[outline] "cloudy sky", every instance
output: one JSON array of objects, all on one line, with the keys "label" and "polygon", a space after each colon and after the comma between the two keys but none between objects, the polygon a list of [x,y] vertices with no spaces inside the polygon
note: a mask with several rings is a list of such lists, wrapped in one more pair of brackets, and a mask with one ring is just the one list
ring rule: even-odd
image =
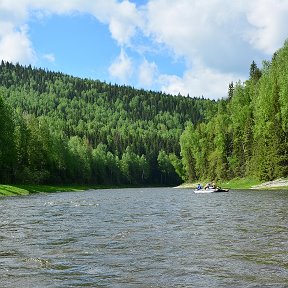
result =
[{"label": "cloudy sky", "polygon": [[102,80],[107,82],[130,85],[135,87],[160,91],[173,94],[178,94],[215,99],[226,97],[229,82],[247,79],[250,65],[253,60],[261,67],[262,60],[270,60],[273,53],[282,46],[288,35],[288,0],[139,0],[0,0],[0,59],[66,73],[76,76]]}]

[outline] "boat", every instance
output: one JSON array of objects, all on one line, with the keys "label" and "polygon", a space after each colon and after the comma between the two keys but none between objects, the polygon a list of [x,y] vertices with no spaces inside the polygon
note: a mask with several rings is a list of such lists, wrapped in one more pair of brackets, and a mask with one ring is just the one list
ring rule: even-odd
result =
[{"label": "boat", "polygon": [[229,189],[215,188],[208,188],[206,189],[201,189],[197,190],[199,189],[194,190],[195,193],[214,193],[225,192],[229,192]]}]

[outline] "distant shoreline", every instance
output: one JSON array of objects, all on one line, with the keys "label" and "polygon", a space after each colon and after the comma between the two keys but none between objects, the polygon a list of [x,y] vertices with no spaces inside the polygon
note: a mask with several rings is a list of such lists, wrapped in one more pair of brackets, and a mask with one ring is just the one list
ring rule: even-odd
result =
[{"label": "distant shoreline", "polygon": [[[78,192],[90,190],[106,189],[133,188],[144,187],[142,186],[124,186],[98,185],[93,186],[79,185],[64,186],[50,185],[37,185],[0,185],[0,196],[22,196],[40,193],[46,193],[69,192]],[[239,179],[233,180],[226,182],[217,183],[220,187],[225,188],[236,190],[244,189],[259,190],[274,190],[279,189],[284,190],[288,189],[288,179],[280,178],[275,180],[261,183],[261,182],[249,179]],[[196,183],[185,183],[173,188],[188,189],[196,189],[198,182]],[[206,182],[204,181],[202,184]]]},{"label": "distant shoreline", "polygon": [[6,184],[8,185],[0,185],[0,197],[3,196],[23,196],[35,194],[40,193],[46,193],[69,192],[78,192],[90,190],[95,189],[97,189],[122,188],[118,186],[106,185],[61,185],[40,185],[28,184],[18,185],[10,184],[12,185]]},{"label": "distant shoreline", "polygon": [[[256,181],[260,183],[255,184],[255,181],[251,180],[251,183],[249,183],[249,178],[245,183],[243,179],[241,179],[236,180],[220,183],[219,182],[219,186],[226,188],[238,190],[241,189],[262,190],[266,189],[267,190],[283,189],[288,189],[288,179],[282,178],[281,178],[270,181],[261,183],[260,181]],[[193,189],[197,187],[198,182],[196,183],[184,183],[174,188],[190,189]]]},{"label": "distant shoreline", "polygon": [[286,179],[280,178],[275,180],[262,183],[261,184],[252,186],[251,189],[266,189],[283,188],[281,189],[287,188],[288,190],[288,179]]},{"label": "distant shoreline", "polygon": [[2,195],[4,197],[11,196],[24,196],[41,193],[46,193],[69,192],[82,192],[90,190],[111,189],[132,188],[155,187],[160,187],[156,185],[152,186],[134,185],[54,185],[26,184],[20,185],[14,184],[0,185],[0,199]]}]

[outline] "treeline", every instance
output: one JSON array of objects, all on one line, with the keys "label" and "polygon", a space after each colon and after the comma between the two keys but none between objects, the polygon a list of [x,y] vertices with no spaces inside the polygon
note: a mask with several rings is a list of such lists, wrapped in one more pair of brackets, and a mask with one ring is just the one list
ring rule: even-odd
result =
[{"label": "treeline", "polygon": [[94,80],[82,79],[59,73],[23,66],[2,61],[0,67],[0,183],[46,183],[137,184],[150,184],[175,185],[181,181],[182,169],[179,140],[187,122],[196,123],[212,117],[217,103],[209,100],[178,96],[173,96],[151,91],[138,90],[131,87],[114,85]]},{"label": "treeline", "polygon": [[217,102],[218,111],[210,121],[196,124],[189,123],[180,139],[182,159],[184,167],[183,179],[192,181],[196,179],[223,179],[240,178],[250,176],[256,177],[261,180],[270,180],[280,177],[287,177],[288,173],[288,42],[286,41],[284,47],[275,53],[271,61],[263,61],[263,68],[259,69],[254,61],[251,65],[249,79],[244,83],[229,84],[228,99]]}]

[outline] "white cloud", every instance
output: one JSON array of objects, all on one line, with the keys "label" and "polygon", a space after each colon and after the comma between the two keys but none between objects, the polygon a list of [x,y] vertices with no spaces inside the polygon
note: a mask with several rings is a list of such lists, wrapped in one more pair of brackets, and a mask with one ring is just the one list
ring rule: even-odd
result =
[{"label": "white cloud", "polygon": [[190,61],[197,57],[201,57],[203,62],[208,53],[223,53],[227,58],[227,50],[234,58],[236,54],[230,51],[236,51],[246,45],[250,45],[262,52],[270,54],[282,46],[288,35],[288,0],[241,0],[237,1],[225,0],[213,0],[209,1],[195,0],[179,0],[175,1],[167,0],[150,0],[146,8],[147,20],[146,33],[152,36],[156,41],[164,44],[171,48],[176,55],[183,56]]},{"label": "white cloud", "polygon": [[142,63],[139,68],[139,72],[138,76],[140,84],[140,85],[145,87],[148,88],[152,86],[155,80],[155,79],[157,72],[157,65],[153,62],[149,62],[145,59]]},{"label": "white cloud", "polygon": [[85,0],[46,0],[41,2],[34,0],[34,7],[38,7],[40,9],[45,9],[53,13],[63,14],[75,12],[88,13],[93,15],[100,21],[109,25],[109,28],[111,35],[121,46],[129,44],[131,39],[136,34],[136,29],[142,25],[141,15],[137,9],[135,4],[125,0],[120,2],[116,0],[95,0],[97,1]]},{"label": "white cloud", "polygon": [[184,73],[183,77],[179,77],[174,75],[162,75],[159,77],[159,81],[162,85],[161,90],[174,95],[178,95],[179,93],[182,95],[188,95],[188,94],[192,97],[200,97],[204,96],[205,98],[216,99],[222,98],[227,96],[228,87],[228,83],[230,83],[236,79],[239,80],[242,76],[229,73],[223,73],[200,65],[192,70],[193,69],[188,70]]},{"label": "white cloud", "polygon": [[281,47],[288,34],[288,0],[281,0],[277,1],[271,0],[241,0],[237,1],[225,0],[212,0],[208,1],[198,0],[150,0],[145,11],[147,16],[145,33],[154,39],[158,43],[162,44],[169,48],[176,57],[183,57],[186,61],[187,68],[182,77],[174,75],[163,75],[159,78],[162,82],[162,90],[174,94],[180,93],[213,98],[226,96],[229,82],[245,78],[243,74],[248,73],[250,63],[255,59],[255,54],[260,58],[271,54]]},{"label": "white cloud", "polygon": [[27,34],[27,27],[23,26],[19,28],[21,29],[16,31],[11,29],[5,33],[3,33],[3,29],[0,34],[0,59],[12,62],[18,62],[22,64],[30,64],[36,62],[36,55],[31,42]]},{"label": "white cloud", "polygon": [[119,57],[113,62],[109,68],[109,72],[111,76],[122,81],[124,83],[126,83],[131,76],[133,71],[133,67],[132,60],[128,57],[123,48],[122,47]]},{"label": "white cloud", "polygon": [[15,2],[6,0],[2,0],[0,3],[0,59],[13,62],[18,62],[22,64],[34,63],[36,60],[36,54],[33,48],[33,45],[29,38],[28,31],[28,27],[25,23],[28,16],[25,3],[23,3],[24,1]]},{"label": "white cloud", "polygon": [[[175,1],[165,0],[155,0],[148,3],[147,8],[147,32],[154,37],[156,41],[163,43],[172,49],[176,55],[186,57],[188,61],[192,61],[196,55],[198,57],[208,50],[205,46],[213,43],[213,48],[218,50],[224,49],[228,39],[234,35],[238,37],[239,33],[236,28],[231,30],[231,23],[235,23],[239,15],[231,3],[232,1],[225,0],[203,1],[179,0]],[[210,45],[210,53],[213,52]],[[200,49],[204,47],[204,51]]]},{"label": "white cloud", "polygon": [[43,57],[44,59],[48,60],[48,61],[53,63],[54,61],[55,63],[55,55],[51,53],[47,54],[44,54]]},{"label": "white cloud", "polygon": [[[147,4],[138,9],[133,1],[107,0],[19,0],[15,1],[7,0],[0,0],[0,58],[15,62],[35,64],[38,58],[29,36],[27,24],[31,17],[44,17],[50,14],[62,14],[85,13],[90,14],[109,27],[111,35],[121,48],[121,53],[114,63],[108,68],[112,77],[125,81],[132,79],[133,65],[132,60],[123,49],[128,46],[137,53],[137,49],[133,42],[133,37],[139,35],[147,37],[151,40],[150,44],[159,43],[170,50],[175,58],[185,59],[186,67],[182,77],[174,75],[159,75],[156,63],[144,61],[139,67],[137,78],[140,84],[146,87],[154,87],[160,83],[164,91],[175,94],[181,93],[193,96],[222,97],[226,95],[228,83],[243,78],[244,70],[248,72],[251,61],[258,55],[260,59],[271,54],[281,47],[288,34],[288,0],[239,0],[235,1],[227,0],[211,0],[207,1],[199,0],[147,0]],[[42,55],[46,60],[54,62],[55,58],[53,54]],[[142,57],[152,49],[143,52]]]},{"label": "white cloud", "polygon": [[[23,0],[14,1],[8,0],[0,0],[0,46],[1,52],[0,56],[5,60],[14,61],[18,61],[22,63],[30,62],[35,60],[35,53],[33,50],[33,45],[30,40],[28,33],[21,28],[28,21],[29,17],[35,17],[40,18],[53,13],[57,14],[86,13],[92,14],[100,21],[108,25],[110,29],[111,35],[117,42],[121,46],[129,44],[131,38],[135,35],[137,27],[141,27],[141,19],[140,14],[137,10],[136,5],[126,0],[121,2],[114,0],[95,0],[97,1],[85,0]],[[16,38],[18,38],[20,45],[15,45],[11,47],[12,43],[16,41]],[[9,48],[13,49],[7,50]]]},{"label": "white cloud", "polygon": [[247,14],[247,18],[252,27],[247,33],[247,37],[249,42],[257,49],[262,51],[268,54],[272,54],[280,47],[281,47],[288,36],[288,0],[281,0],[277,1],[273,0],[255,0],[249,2]]},{"label": "white cloud", "polygon": [[110,17],[109,26],[113,38],[117,40],[121,45],[130,43],[130,39],[134,36],[136,32],[136,28],[141,26],[142,21],[139,13],[136,8],[136,5],[131,3],[128,1],[124,1],[116,6],[115,5],[115,10]]},{"label": "white cloud", "polygon": [[[28,1],[25,1],[21,0],[17,1],[1,0],[0,3],[0,17],[1,21],[4,21],[12,23],[15,25],[23,24],[23,21],[27,20],[28,15],[27,10]],[[2,30],[2,27],[0,27],[0,30]]]}]

